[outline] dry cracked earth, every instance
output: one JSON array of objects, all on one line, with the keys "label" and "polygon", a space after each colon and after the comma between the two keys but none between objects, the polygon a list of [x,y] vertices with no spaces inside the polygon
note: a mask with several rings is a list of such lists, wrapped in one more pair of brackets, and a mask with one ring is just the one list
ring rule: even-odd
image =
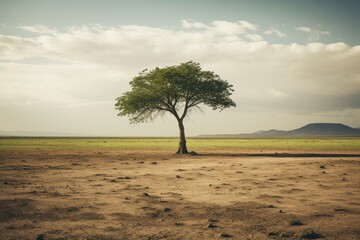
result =
[{"label": "dry cracked earth", "polygon": [[47,151],[39,149],[35,151],[0,151],[0,239],[179,239],[360,239],[360,156],[343,154],[314,155],[284,154],[243,154],[236,152],[209,153],[205,155],[187,156],[180,156],[167,152],[145,150],[131,151],[106,150],[102,151]]}]

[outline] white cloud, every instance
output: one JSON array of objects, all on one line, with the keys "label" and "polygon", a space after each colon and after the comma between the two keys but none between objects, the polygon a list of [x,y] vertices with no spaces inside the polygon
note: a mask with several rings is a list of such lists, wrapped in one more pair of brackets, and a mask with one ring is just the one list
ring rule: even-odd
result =
[{"label": "white cloud", "polygon": [[284,33],[279,30],[278,30],[274,28],[271,28],[263,33],[266,35],[275,35],[279,37],[280,38],[284,38],[288,35]]},{"label": "white cloud", "polygon": [[249,30],[252,31],[257,31],[257,25],[250,23],[246,21],[231,22],[227,21],[218,21],[220,20],[214,21],[208,25],[188,19],[189,20],[182,20],[182,27],[186,29],[188,29],[205,30],[214,34],[221,35],[235,35],[242,34]]},{"label": "white cloud", "polygon": [[330,35],[330,32],[328,31],[323,31],[312,29],[308,27],[297,27],[296,30],[304,32],[309,34],[308,40],[311,41],[315,41],[319,40],[322,35]]},{"label": "white cloud", "polygon": [[311,28],[305,27],[299,27],[295,29],[301,31],[310,33],[314,30],[309,29]]},{"label": "white cloud", "polygon": [[[352,47],[343,43],[325,44],[321,43],[301,44],[271,44],[263,40],[261,36],[253,32],[257,29],[252,23],[216,21],[207,24],[183,20],[181,30],[173,30],[131,25],[127,26],[107,27],[96,25],[75,26],[62,30],[56,30],[52,33],[38,31],[38,36],[30,37],[0,36],[0,106],[18,106],[8,109],[17,109],[21,106],[33,109],[41,105],[43,110],[51,112],[56,110],[66,116],[68,108],[77,108],[78,114],[89,118],[98,111],[99,106],[110,105],[107,117],[110,123],[102,123],[98,126],[91,126],[100,132],[104,124],[109,129],[117,127],[116,114],[111,103],[118,96],[129,89],[128,82],[142,69],[176,64],[190,60],[200,62],[203,68],[212,70],[235,86],[234,98],[238,104],[237,110],[230,110],[228,114],[235,121],[241,115],[256,111],[261,112],[268,111],[294,113],[298,112],[310,114],[360,108],[360,46]],[[25,118],[19,113],[12,118]],[[12,116],[8,110],[1,114]],[[11,124],[5,122],[1,119],[0,124]],[[64,129],[65,132],[78,131]],[[209,124],[215,123],[209,118]]]},{"label": "white cloud", "polygon": [[39,42],[32,38],[23,38],[15,36],[8,36],[0,35],[0,60],[16,60],[21,59],[37,54],[39,51]]},{"label": "white cloud", "polygon": [[183,19],[185,20],[181,20],[182,24],[182,27],[188,29],[194,28],[197,29],[206,29],[210,28],[206,25],[202,23],[198,22],[188,19],[189,20]]},{"label": "white cloud", "polygon": [[245,37],[254,42],[262,41],[263,39],[263,37],[257,34],[249,34],[245,35]]},{"label": "white cloud", "polygon": [[35,33],[46,34],[53,34],[53,35],[57,33],[57,31],[55,29],[51,28],[41,25],[34,25],[30,26],[23,26],[17,27],[20,29],[31,32]]}]

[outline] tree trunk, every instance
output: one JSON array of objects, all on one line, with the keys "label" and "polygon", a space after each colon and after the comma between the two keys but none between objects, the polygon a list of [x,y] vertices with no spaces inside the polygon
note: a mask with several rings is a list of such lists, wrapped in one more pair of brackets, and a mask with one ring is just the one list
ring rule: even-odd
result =
[{"label": "tree trunk", "polygon": [[180,132],[179,147],[177,153],[178,154],[187,154],[188,152],[186,144],[186,140],[184,126],[182,120],[178,120],[178,123]]}]

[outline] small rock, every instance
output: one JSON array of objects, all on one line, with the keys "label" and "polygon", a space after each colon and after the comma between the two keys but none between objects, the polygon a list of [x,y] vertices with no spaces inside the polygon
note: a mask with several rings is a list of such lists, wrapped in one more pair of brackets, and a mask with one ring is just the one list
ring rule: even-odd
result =
[{"label": "small rock", "polygon": [[78,211],[80,209],[77,207],[71,207],[67,208],[67,211],[70,212],[74,211]]},{"label": "small rock", "polygon": [[4,181],[3,184],[8,185],[9,183],[10,182]]},{"label": "small rock", "polygon": [[180,175],[176,175],[176,178],[181,178],[181,176]]},{"label": "small rock", "polygon": [[321,170],[322,169],[325,169],[326,167],[324,165],[320,165]]},{"label": "small rock", "polygon": [[326,171],[321,172],[324,174],[326,174]]},{"label": "small rock", "polygon": [[324,237],[321,234],[317,233],[312,230],[308,232],[306,232],[299,237],[302,239],[316,239]]},{"label": "small rock", "polygon": [[130,177],[126,176],[124,177],[118,177],[118,179],[132,179]]},{"label": "small rock", "polygon": [[145,192],[141,195],[147,197],[149,196],[149,194]]},{"label": "small rock", "polygon": [[269,205],[265,205],[264,208],[277,208],[273,205],[271,204]]},{"label": "small rock", "polygon": [[208,224],[207,228],[212,229],[219,227],[217,226],[212,223],[211,223],[209,224]]},{"label": "small rock", "polygon": [[39,234],[36,238],[36,240],[45,240],[45,238],[44,234]]},{"label": "small rock", "polygon": [[118,182],[114,179],[113,179],[111,180],[109,181],[111,182]]},{"label": "small rock", "polygon": [[279,213],[283,213],[283,210],[279,210]]},{"label": "small rock", "polygon": [[290,220],[290,225],[293,226],[298,226],[305,225],[299,220],[292,220],[291,222]]},{"label": "small rock", "polygon": [[268,235],[269,237],[276,236],[277,236],[281,235],[277,232],[269,232]]},{"label": "small rock", "polygon": [[163,212],[169,212],[173,210],[170,208],[165,208],[164,207]]},{"label": "small rock", "polygon": [[229,238],[233,236],[231,235],[226,233],[223,233],[219,234],[219,237],[224,238]]},{"label": "small rock", "polygon": [[159,217],[160,213],[159,211],[155,211],[150,214],[153,218],[155,218]]},{"label": "small rock", "polygon": [[155,164],[154,165],[158,163],[156,162],[151,162],[151,164]]}]

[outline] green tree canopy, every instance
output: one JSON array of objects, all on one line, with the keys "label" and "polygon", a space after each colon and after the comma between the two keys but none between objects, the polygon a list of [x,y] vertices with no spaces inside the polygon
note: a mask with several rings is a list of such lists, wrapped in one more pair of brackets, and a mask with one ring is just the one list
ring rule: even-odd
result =
[{"label": "green tree canopy", "polygon": [[176,66],[172,66],[161,68],[156,68],[153,70],[144,70],[130,82],[131,87],[131,91],[125,93],[120,97],[116,98],[115,108],[119,111],[118,116],[128,116],[131,123],[139,123],[154,119],[158,116],[167,113],[171,114],[178,120],[180,131],[180,140],[178,153],[187,153],[186,143],[183,120],[191,109],[201,107],[201,104],[210,107],[214,110],[221,110],[236,105],[230,97],[233,91],[232,86],[227,81],[223,80],[214,72],[202,70],[199,63],[190,61]]}]

